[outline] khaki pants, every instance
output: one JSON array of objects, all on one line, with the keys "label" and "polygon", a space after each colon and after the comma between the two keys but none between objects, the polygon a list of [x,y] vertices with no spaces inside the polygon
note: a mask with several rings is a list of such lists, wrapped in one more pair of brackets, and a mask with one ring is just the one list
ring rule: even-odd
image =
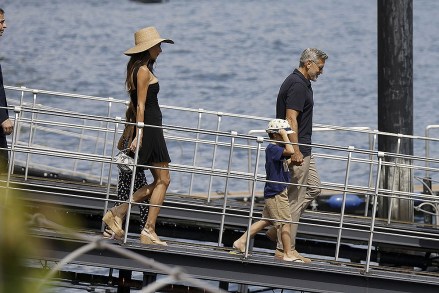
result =
[{"label": "khaki pants", "polygon": [[[312,200],[319,196],[321,192],[320,186],[321,182],[317,170],[315,161],[312,155],[304,158],[304,163],[300,166],[290,165],[291,183],[295,185],[289,185],[288,192],[288,196],[291,214],[291,219],[293,223],[298,223],[301,216]],[[291,224],[291,240],[292,250],[295,250],[296,239],[298,224]],[[283,249],[280,239],[278,237],[277,248]]]}]

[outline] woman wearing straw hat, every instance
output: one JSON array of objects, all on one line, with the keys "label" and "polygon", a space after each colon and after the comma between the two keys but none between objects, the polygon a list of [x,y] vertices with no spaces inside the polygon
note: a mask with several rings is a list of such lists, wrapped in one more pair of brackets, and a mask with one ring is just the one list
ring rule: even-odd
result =
[{"label": "woman wearing straw hat", "polygon": [[[150,170],[154,179],[153,183],[137,190],[133,195],[133,202],[140,202],[150,197],[150,206],[146,224],[140,235],[140,242],[144,244],[152,244],[167,245],[166,242],[160,240],[155,231],[156,220],[164,200],[167,189],[170,183],[170,176],[168,168],[170,160],[162,129],[162,116],[157,97],[159,90],[158,78],[153,74],[153,66],[158,56],[161,52],[161,42],[174,44],[173,40],[161,38],[155,27],[147,27],[135,32],[135,46],[123,53],[130,57],[127,67],[126,85],[131,101],[137,110],[136,122],[143,122],[145,126],[140,137],[137,137],[137,129],[129,149],[133,152],[140,146],[137,164],[151,166]],[[123,237],[122,221],[128,211],[128,204],[124,203],[108,211],[104,216],[103,220],[117,236]]]}]

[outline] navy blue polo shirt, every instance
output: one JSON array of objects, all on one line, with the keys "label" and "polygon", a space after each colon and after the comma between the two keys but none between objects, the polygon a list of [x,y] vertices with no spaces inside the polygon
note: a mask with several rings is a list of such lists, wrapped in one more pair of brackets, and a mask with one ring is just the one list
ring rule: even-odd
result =
[{"label": "navy blue polo shirt", "polygon": [[[312,142],[311,138],[312,134],[313,103],[313,92],[310,81],[304,77],[302,73],[297,68],[284,81],[281,86],[278,94],[276,108],[276,118],[281,119],[286,119],[286,110],[289,109],[295,110],[301,112],[298,116],[298,142],[302,144],[306,144],[310,145]],[[299,148],[304,157],[311,155],[311,146],[304,146],[300,145]]]}]

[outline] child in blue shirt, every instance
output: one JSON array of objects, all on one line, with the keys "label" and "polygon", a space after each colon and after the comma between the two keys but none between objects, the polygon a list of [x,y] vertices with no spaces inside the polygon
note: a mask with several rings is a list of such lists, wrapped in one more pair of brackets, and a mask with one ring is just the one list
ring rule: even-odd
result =
[{"label": "child in blue shirt", "polygon": [[[265,165],[267,182],[265,184],[264,190],[265,206],[262,214],[263,218],[267,218],[267,220],[263,219],[252,224],[249,231],[251,238],[261,230],[270,225],[274,225],[281,236],[283,247],[287,248],[284,253],[283,260],[294,262],[304,262],[293,255],[291,249],[291,239],[290,235],[291,229],[291,224],[284,221],[291,221],[287,189],[288,185],[284,183],[290,182],[290,175],[288,167],[288,163],[289,159],[294,152],[293,148],[287,135],[293,133],[288,122],[282,119],[273,119],[270,122],[266,131],[269,135],[270,139],[279,142],[272,142],[266,148],[266,161]],[[248,230],[242,236],[233,243],[233,248],[241,252],[245,251]]]}]

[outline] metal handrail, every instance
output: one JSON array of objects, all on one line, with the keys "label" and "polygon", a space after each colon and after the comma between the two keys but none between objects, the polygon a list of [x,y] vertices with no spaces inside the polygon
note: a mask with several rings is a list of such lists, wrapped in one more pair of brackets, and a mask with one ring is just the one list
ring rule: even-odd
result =
[{"label": "metal handrail", "polygon": [[[224,179],[225,185],[222,206],[209,211],[202,210],[206,203],[181,205],[179,207],[163,206],[164,209],[178,209],[195,212],[220,215],[218,245],[222,245],[222,231],[227,217],[243,217],[248,220],[248,227],[258,217],[254,215],[254,208],[257,185],[267,182],[259,163],[260,154],[264,149],[264,144],[271,141],[254,135],[256,132],[241,134],[233,130],[225,132],[221,130],[221,118],[230,117],[264,121],[268,118],[240,115],[236,115],[218,112],[167,106],[164,109],[195,113],[199,114],[196,127],[185,127],[166,124],[162,126],[167,140],[179,143],[190,143],[194,145],[193,159],[190,163],[178,162],[171,163],[168,169],[175,174],[185,174],[191,176],[188,195],[192,195],[195,174],[209,176],[209,181],[205,190],[207,195],[207,204],[211,202],[212,180]],[[384,153],[375,150],[376,136],[384,133],[362,127],[349,128],[345,127],[316,125],[319,131],[351,131],[367,134],[369,142],[369,149],[327,144],[313,144],[317,158],[346,163],[343,183],[322,182],[322,188],[343,193],[343,201],[339,220],[335,222],[301,223],[301,225],[316,225],[333,229],[337,238],[337,247],[334,259],[338,259],[340,245],[342,241],[343,231],[350,230],[364,231],[365,228],[369,229],[368,251],[365,266],[366,272],[370,272],[371,253],[375,235],[381,233],[391,233],[403,237],[410,237],[403,228],[382,227],[376,232],[376,211],[378,207],[378,198],[419,200],[423,203],[439,204],[439,199],[430,195],[423,195],[418,193],[384,189],[379,187],[380,173],[383,167],[405,168],[415,171],[439,172],[435,167],[416,165],[415,162],[432,162],[439,163],[439,159],[412,155]],[[78,115],[73,111],[46,107],[36,107],[34,103],[32,107],[16,108],[14,121],[15,131],[10,148],[12,165],[20,159],[16,156],[23,155],[27,158],[26,169],[32,164],[31,157],[43,156],[84,161],[101,165],[99,179],[101,185],[105,180],[106,196],[100,200],[105,202],[105,210],[110,202],[121,202],[110,198],[114,166],[112,159],[115,153],[115,144],[120,125],[127,124],[121,117],[111,117],[111,107],[107,108],[107,112],[105,116],[84,114]],[[371,194],[373,200],[371,217],[371,222],[353,223],[346,227],[345,222],[346,208],[345,203],[347,193],[353,191],[366,197]],[[63,136],[69,135],[69,131],[64,129],[72,129],[83,133],[73,132],[72,136],[80,139],[79,143],[84,143],[88,140],[95,142],[94,150],[90,151],[83,147],[68,150],[55,146],[45,147],[37,142],[37,138],[44,133],[48,132]],[[252,186],[248,191],[248,197],[250,201],[250,210],[236,210],[227,207],[231,179],[247,182]],[[34,101],[39,94],[57,95],[62,94],[67,97],[110,103],[117,102],[112,99],[27,89],[8,87],[6,89],[32,93]],[[367,185],[351,185],[351,166],[355,163],[364,164],[369,170]],[[208,167],[198,165],[200,153],[200,146],[214,146],[213,156]],[[248,152],[248,169],[240,170],[234,166],[235,156],[239,151]],[[216,129],[201,129],[201,114],[217,115]],[[439,242],[437,234],[430,231],[419,231],[419,237]],[[133,205],[149,205],[132,201],[132,184],[125,230],[128,231],[130,214]],[[19,131],[23,125],[35,130],[22,140]],[[439,139],[393,134],[388,134],[397,137],[434,141]],[[63,196],[78,197],[68,187],[63,191],[57,193]],[[10,184],[14,179],[8,174],[7,189],[18,189]],[[56,121],[57,116],[75,119],[70,122]],[[103,123],[99,126],[87,126],[85,121]],[[256,150],[255,164],[251,164],[252,150]],[[405,159],[411,163],[395,163],[395,159]],[[249,257],[249,238],[244,258]],[[96,136],[85,134],[85,130],[97,132]],[[40,185],[34,182],[27,182],[29,187]],[[80,198],[97,200],[93,195]],[[38,115],[46,115],[51,118],[40,119]],[[102,151],[97,149],[97,144],[103,144]],[[50,129],[49,125],[59,127],[63,129]],[[342,155],[329,153],[325,151],[340,152]],[[38,192],[51,194],[51,191],[42,190]],[[199,139],[201,134],[211,138]],[[241,215],[242,211],[248,211],[249,215]],[[219,167],[214,162],[226,163]],[[219,148],[226,150],[220,154]],[[168,202],[174,202],[171,196]],[[140,132],[143,125],[138,125]],[[22,98],[20,104],[25,105]],[[243,140],[248,143],[238,143]],[[141,165],[135,164],[135,169]],[[77,120],[85,123],[80,124]],[[387,161],[383,158],[392,159]],[[155,166],[145,166],[151,168]]]}]

